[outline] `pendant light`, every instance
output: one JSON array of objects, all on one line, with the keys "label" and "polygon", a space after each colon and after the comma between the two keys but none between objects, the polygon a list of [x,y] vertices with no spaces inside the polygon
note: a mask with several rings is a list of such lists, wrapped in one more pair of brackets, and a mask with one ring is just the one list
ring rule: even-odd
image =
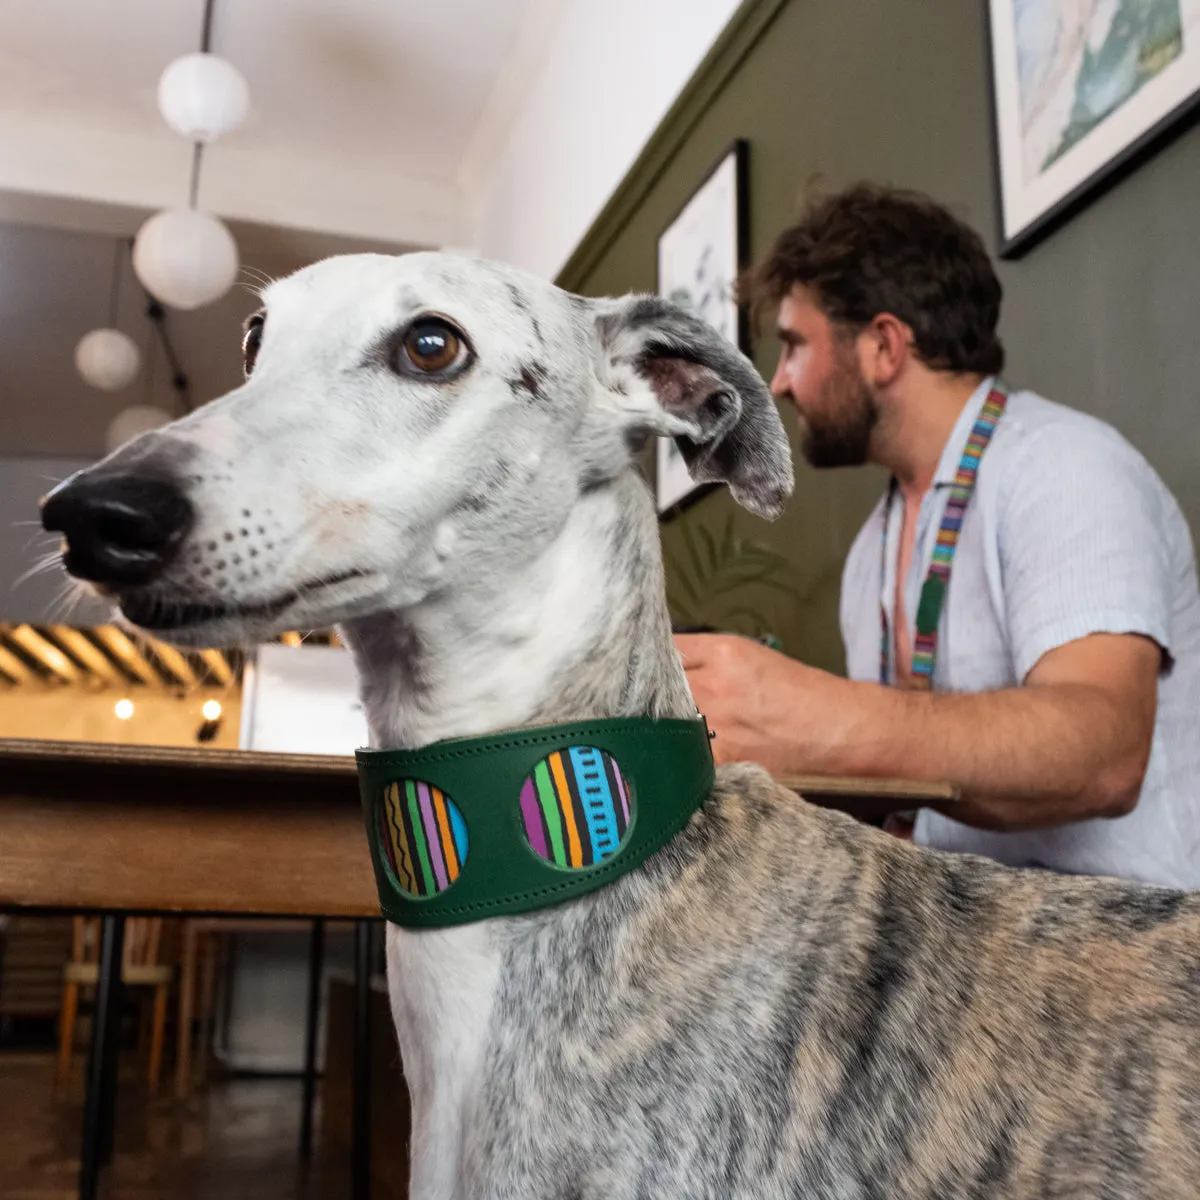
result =
[{"label": "pendant light", "polygon": [[120,283],[123,262],[122,243],[118,239],[115,250],[110,295],[108,325],[91,331],[83,336],[75,347],[74,360],[77,371],[89,385],[105,391],[116,391],[130,385],[140,369],[141,355],[136,343],[126,334],[117,328]]},{"label": "pendant light", "polygon": [[206,144],[239,125],[249,109],[249,91],[243,78],[232,64],[210,53],[213,0],[205,0],[200,53],[187,55],[170,63],[160,78],[158,94],[160,111],[171,128],[194,143],[188,207],[166,209],[149,218],[138,231],[133,250],[134,269],[146,289],[160,301],[177,309],[192,310],[213,302],[226,293],[235,281],[239,264],[236,242],[222,220],[197,208],[202,160]]}]

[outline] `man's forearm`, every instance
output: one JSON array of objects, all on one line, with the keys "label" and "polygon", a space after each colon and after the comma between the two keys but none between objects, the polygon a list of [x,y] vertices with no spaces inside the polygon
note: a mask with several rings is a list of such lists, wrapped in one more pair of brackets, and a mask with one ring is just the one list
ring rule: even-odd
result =
[{"label": "man's forearm", "polygon": [[963,799],[944,809],[959,820],[985,828],[1010,829],[1045,827],[1090,817],[1121,815],[1135,804],[1149,749],[1143,730],[1104,689],[1082,684],[1026,687],[976,694],[915,692],[857,683],[841,716],[845,727],[829,746],[829,760],[822,768],[839,773],[949,781],[962,789]]},{"label": "man's forearm", "polygon": [[1162,649],[1154,640],[1140,635],[1096,634],[1061,645],[1041,656],[1019,688],[974,694],[914,692],[849,681],[788,658],[741,637],[716,635],[679,636],[676,640],[697,705],[715,732],[714,751],[720,761],[756,761],[779,776],[818,773],[947,781],[958,786],[964,798],[946,811],[966,822],[998,829],[1031,828],[1126,812],[1136,804],[1153,737]]}]

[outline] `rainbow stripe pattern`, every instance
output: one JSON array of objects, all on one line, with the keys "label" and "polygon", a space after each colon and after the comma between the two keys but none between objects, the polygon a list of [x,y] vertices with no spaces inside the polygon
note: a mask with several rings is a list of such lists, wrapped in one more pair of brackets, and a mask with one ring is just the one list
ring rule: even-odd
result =
[{"label": "rainbow stripe pattern", "polygon": [[382,845],[390,868],[401,889],[410,896],[419,898],[442,893],[457,880],[467,858],[468,838],[466,826],[458,807],[437,788],[417,780],[403,780],[390,784],[385,790],[379,813]]},{"label": "rainbow stripe pattern", "polygon": [[525,835],[532,849],[542,858],[562,868],[571,869],[593,866],[612,856],[620,848],[631,822],[631,797],[617,762],[609,754],[594,747],[572,747],[541,760],[523,783],[520,800]]},{"label": "rainbow stripe pattern", "polygon": [[[965,513],[974,490],[980,461],[1006,405],[1007,393],[1002,388],[992,387],[972,427],[950,490],[927,575],[922,588],[916,618],[911,674],[913,687],[922,690],[932,690],[937,648],[938,628]],[[883,634],[881,649],[881,682],[887,684],[889,639],[886,609],[882,614]]]}]

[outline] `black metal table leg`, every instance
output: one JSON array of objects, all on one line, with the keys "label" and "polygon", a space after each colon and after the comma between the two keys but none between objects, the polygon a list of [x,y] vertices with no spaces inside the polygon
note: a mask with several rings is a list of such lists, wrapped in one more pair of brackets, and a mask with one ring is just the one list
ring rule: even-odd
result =
[{"label": "black metal table leg", "polygon": [[361,919],[355,923],[355,992],[353,1088],[354,1094],[353,1117],[353,1145],[352,1200],[370,1200],[370,1032],[371,920]]},{"label": "black metal table leg", "polygon": [[[116,971],[117,980],[111,1015],[106,1025],[101,1102],[100,1106],[101,1144],[101,1166],[106,1167],[111,1164],[114,1150],[119,1061],[123,1010],[123,990],[120,971]],[[124,927],[124,917],[120,917],[121,922]]]},{"label": "black metal table leg", "polygon": [[103,1134],[101,1144],[101,1165],[105,1167],[111,1163],[114,1149],[116,1116],[116,1100],[118,1084],[123,1008],[123,981],[121,968],[127,919],[123,913],[109,918],[120,925],[119,947],[115,955],[116,969],[112,970],[110,986],[113,990],[109,1019],[105,1023],[104,1069],[100,1113]]},{"label": "black metal table leg", "polygon": [[316,1063],[324,951],[325,921],[319,918],[313,921],[310,938],[309,975],[309,987],[307,1001],[304,1069],[299,1150],[302,1162],[311,1159],[312,1145],[313,1113],[316,1076]]},{"label": "black metal table leg", "polygon": [[126,918],[121,914],[108,914],[102,918],[98,981],[87,1079],[79,1187],[80,1200],[95,1200],[101,1167],[111,1158],[113,1134],[121,1000],[121,969]]}]

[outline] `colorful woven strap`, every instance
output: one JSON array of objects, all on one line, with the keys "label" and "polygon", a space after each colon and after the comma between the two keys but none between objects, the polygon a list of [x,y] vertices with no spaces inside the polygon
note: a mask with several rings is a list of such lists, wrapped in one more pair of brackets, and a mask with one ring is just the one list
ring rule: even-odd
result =
[{"label": "colorful woven strap", "polygon": [[[1008,392],[996,385],[990,391],[969,434],[949,495],[917,609],[911,674],[913,688],[928,690],[932,689],[937,652],[938,630],[964,516],[974,490],[980,461],[1006,405]],[[882,629],[880,679],[885,685],[889,682],[890,634],[886,605],[881,611]],[[884,515],[884,562],[886,568],[886,531],[889,506]]]}]

